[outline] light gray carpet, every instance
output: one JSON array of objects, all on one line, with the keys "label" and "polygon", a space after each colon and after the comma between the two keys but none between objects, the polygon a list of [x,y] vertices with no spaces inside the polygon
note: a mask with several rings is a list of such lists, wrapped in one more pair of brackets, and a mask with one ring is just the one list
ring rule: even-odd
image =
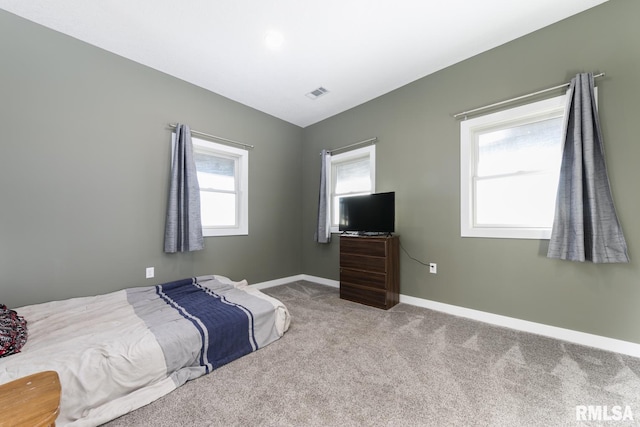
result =
[{"label": "light gray carpet", "polygon": [[[264,290],[286,304],[292,315],[292,326],[282,339],[185,385],[155,402],[111,422],[107,426],[505,426],[551,426],[640,425],[640,359],[493,326],[401,303],[387,312],[339,299],[337,289],[306,282],[299,282]],[[606,405],[610,415],[613,406],[631,407],[635,421],[576,421],[576,405]]]}]

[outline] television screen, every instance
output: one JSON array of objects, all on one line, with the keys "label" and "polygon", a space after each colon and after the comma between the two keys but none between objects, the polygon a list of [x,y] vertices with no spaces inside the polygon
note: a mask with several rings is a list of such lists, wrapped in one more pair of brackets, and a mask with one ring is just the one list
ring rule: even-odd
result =
[{"label": "television screen", "polygon": [[366,195],[349,197],[341,197],[339,204],[339,230],[346,232],[357,232],[361,234],[391,233],[395,231],[395,192],[388,192],[386,193],[378,193]]}]

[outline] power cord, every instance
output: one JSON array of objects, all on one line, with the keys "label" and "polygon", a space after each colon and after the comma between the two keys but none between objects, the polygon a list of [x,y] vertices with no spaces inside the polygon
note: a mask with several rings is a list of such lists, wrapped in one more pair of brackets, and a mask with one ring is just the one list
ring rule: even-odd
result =
[{"label": "power cord", "polygon": [[426,263],[419,260],[410,255],[408,251],[404,248],[402,244],[400,242],[400,247],[410,259],[424,266],[430,267],[429,266],[431,265],[428,263]]}]

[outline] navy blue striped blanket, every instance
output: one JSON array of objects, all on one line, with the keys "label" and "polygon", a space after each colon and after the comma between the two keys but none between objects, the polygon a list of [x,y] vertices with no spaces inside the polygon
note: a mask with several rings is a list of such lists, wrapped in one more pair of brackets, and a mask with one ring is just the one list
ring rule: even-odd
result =
[{"label": "navy blue striped blanket", "polygon": [[[179,384],[206,373],[262,347],[278,339],[284,331],[277,318],[281,313],[274,309],[274,301],[262,293],[245,285],[236,286],[215,280],[212,275],[175,281],[150,288],[136,288],[128,289],[128,299],[138,316],[143,319],[155,336],[163,351],[168,370],[174,372],[175,381]],[[176,347],[176,341],[182,345]]]}]

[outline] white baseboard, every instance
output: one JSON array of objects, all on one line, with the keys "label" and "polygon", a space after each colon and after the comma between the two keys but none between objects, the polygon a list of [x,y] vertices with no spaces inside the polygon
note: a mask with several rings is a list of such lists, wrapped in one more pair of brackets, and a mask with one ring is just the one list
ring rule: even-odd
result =
[{"label": "white baseboard", "polygon": [[[400,294],[400,303],[422,307],[482,322],[521,331],[549,337],[565,341],[587,346],[640,358],[640,344],[577,331],[538,323],[510,317],[424,299]],[[300,280],[308,281],[332,287],[339,288],[339,281],[309,275],[301,274],[294,276],[255,284],[256,288],[263,289],[289,283]]]},{"label": "white baseboard", "polygon": [[495,325],[526,332],[549,337],[586,346],[628,355],[640,358],[640,344],[567,329],[481,311],[400,294],[400,302],[430,309]]},{"label": "white baseboard", "polygon": [[312,282],[332,287],[339,288],[339,281],[303,274],[298,274],[300,275],[291,276],[284,278],[253,284],[252,285],[259,289],[264,289],[285,284],[303,280]]},{"label": "white baseboard", "polygon": [[303,273],[302,277],[303,276],[302,280],[304,280],[312,282],[317,283],[336,288],[340,288],[340,282],[336,280],[334,280],[318,277],[317,276],[305,275]]}]

